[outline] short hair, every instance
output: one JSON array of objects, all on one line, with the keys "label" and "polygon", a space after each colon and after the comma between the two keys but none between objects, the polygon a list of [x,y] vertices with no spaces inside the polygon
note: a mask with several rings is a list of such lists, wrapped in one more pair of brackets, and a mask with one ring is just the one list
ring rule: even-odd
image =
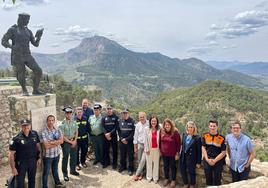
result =
[{"label": "short hair", "polygon": [[218,121],[216,120],[211,120],[210,119],[209,124],[211,123],[215,123],[218,127]]},{"label": "short hair", "polygon": [[156,129],[158,130],[160,127],[159,122],[159,118],[158,120],[157,116],[154,115],[150,117],[149,122],[149,128],[151,129],[152,128],[152,124],[151,123],[152,119],[156,119],[157,121]]},{"label": "short hair", "polygon": [[76,107],[76,112],[78,110],[82,110],[83,112],[83,108],[81,106],[77,106],[79,107]]},{"label": "short hair", "polygon": [[188,121],[185,127],[185,130],[187,133],[187,129],[189,125],[192,125],[194,128],[194,135],[197,135],[198,133],[196,124],[192,121]]},{"label": "short hair", "polygon": [[240,121],[236,120],[238,121],[234,121],[231,125],[230,127],[231,129],[233,125],[238,124],[241,130],[241,125]]},{"label": "short hair", "polygon": [[143,114],[146,119],[146,113],[141,111],[141,112],[138,113],[138,116],[140,116],[140,114]]},{"label": "short hair", "polygon": [[55,121],[55,116],[51,114],[49,115],[48,115],[46,120],[47,122],[49,118],[53,117]]}]

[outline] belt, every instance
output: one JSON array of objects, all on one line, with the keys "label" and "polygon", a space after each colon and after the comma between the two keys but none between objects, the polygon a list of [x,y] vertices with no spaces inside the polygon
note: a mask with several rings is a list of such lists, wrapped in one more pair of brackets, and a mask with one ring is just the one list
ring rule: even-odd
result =
[{"label": "belt", "polygon": [[78,138],[76,139],[84,139],[88,137],[87,133],[86,135],[76,137]]},{"label": "belt", "polygon": [[104,134],[102,133],[97,135],[92,134],[92,136],[99,136]]}]

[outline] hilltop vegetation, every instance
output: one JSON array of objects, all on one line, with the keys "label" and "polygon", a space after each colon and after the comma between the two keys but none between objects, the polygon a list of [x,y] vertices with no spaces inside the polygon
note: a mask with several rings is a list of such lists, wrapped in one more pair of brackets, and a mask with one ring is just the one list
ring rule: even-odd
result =
[{"label": "hilltop vegetation", "polygon": [[268,155],[267,151],[268,145],[267,133],[268,127],[267,128],[268,112],[268,93],[266,92],[250,89],[227,83],[220,81],[206,81],[193,87],[176,89],[162,94],[152,101],[134,110],[135,114],[139,111],[145,111],[150,115],[155,114],[160,118],[161,122],[166,118],[173,119],[181,133],[184,131],[186,122],[190,120],[195,121],[198,127],[199,133],[207,132],[209,127],[207,127],[209,119],[217,119],[219,122],[219,132],[224,135],[228,134],[230,131],[229,126],[232,121],[237,120],[241,120],[243,131],[253,139],[261,140],[261,144],[256,146],[257,150],[257,158],[268,161]]},{"label": "hilltop vegetation", "polygon": [[173,119],[176,123],[177,127],[182,131],[187,121],[192,120],[196,122],[199,128],[199,132],[203,132],[207,130],[207,122],[212,118],[218,119],[220,126],[220,132],[225,135],[229,130],[230,121],[235,120],[239,120],[243,123],[244,131],[251,136],[264,138],[266,135],[262,129],[267,128],[268,110],[267,106],[268,104],[268,94],[265,92],[244,88],[236,85],[230,84],[220,81],[206,81],[191,88],[183,88],[164,93],[152,101],[136,109],[135,111],[144,110],[151,114],[156,114],[162,120],[167,117]]}]

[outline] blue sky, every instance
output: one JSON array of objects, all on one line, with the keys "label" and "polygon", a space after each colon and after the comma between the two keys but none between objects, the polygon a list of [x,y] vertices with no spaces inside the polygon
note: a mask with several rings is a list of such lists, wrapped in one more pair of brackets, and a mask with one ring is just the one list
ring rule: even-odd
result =
[{"label": "blue sky", "polygon": [[[8,0],[4,3],[0,0],[0,17],[0,36],[2,36],[10,26],[16,23],[18,13],[25,12],[31,14],[31,18],[29,28],[35,32],[39,27],[44,27],[45,31],[39,48],[32,47],[32,51],[44,53],[55,53],[64,52],[78,45],[82,38],[97,35],[101,35],[116,41],[128,49],[140,52],[159,52],[168,56],[180,58],[196,57],[205,60],[234,61],[232,60],[247,61],[268,61],[268,1],[258,0],[142,0],[22,0],[24,1],[17,0],[17,4],[13,5]],[[5,50],[2,46],[0,50]]]}]

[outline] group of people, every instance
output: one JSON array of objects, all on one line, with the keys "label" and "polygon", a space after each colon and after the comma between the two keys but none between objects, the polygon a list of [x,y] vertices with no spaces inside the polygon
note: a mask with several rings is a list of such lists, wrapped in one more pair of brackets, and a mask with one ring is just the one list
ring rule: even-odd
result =
[{"label": "group of people", "polygon": [[[150,182],[158,183],[159,179],[159,169],[160,157],[163,161],[164,177],[165,179],[163,185],[173,188],[176,186],[177,168],[177,161],[178,161],[183,182],[185,188],[194,188],[196,184],[196,168],[200,168],[202,158],[207,185],[221,185],[221,176],[227,152],[230,160],[230,168],[233,182],[247,179],[250,171],[250,165],[255,156],[253,144],[249,137],[241,132],[241,125],[238,121],[231,124],[231,133],[225,137],[218,132],[218,122],[214,120],[209,121],[208,126],[209,131],[200,136],[195,123],[191,121],[187,122],[184,132],[181,135],[171,119],[165,119],[161,125],[157,116],[151,116],[148,121],[145,112],[138,112],[139,121],[135,123],[134,119],[130,117],[129,109],[125,108],[119,117],[113,112],[113,106],[109,105],[106,107],[107,111],[105,115],[101,114],[102,106],[99,104],[95,104],[92,110],[89,106],[89,100],[83,99],[81,107],[76,107],[75,111],[70,107],[64,108],[65,118],[58,127],[55,124],[55,118],[52,114],[47,117],[47,124],[39,136],[36,131],[31,129],[31,122],[26,119],[21,121],[21,131],[18,135],[14,137],[10,143],[10,148],[9,160],[13,175],[16,176],[17,183],[17,187],[23,188],[26,171],[28,175],[28,188],[35,188],[35,177],[37,165],[40,165],[43,161],[43,169],[42,184],[43,188],[47,188],[48,175],[51,168],[56,187],[64,187],[59,178],[58,169],[58,165],[61,151],[62,149],[62,163],[61,168],[63,175],[65,181],[69,181],[69,174],[79,177],[79,171],[83,168],[87,168],[86,159],[89,143],[93,144],[94,157],[93,165],[100,163],[103,169],[111,165],[113,170],[117,170],[121,173],[127,169],[129,175],[134,175],[133,178],[136,182],[144,177]],[[134,156],[136,155],[138,159],[138,166],[134,174]],[[118,168],[118,145],[120,153],[120,160]],[[112,148],[112,161],[110,158],[110,148]],[[43,143],[43,152],[41,149],[40,142]],[[69,162],[69,173],[67,168]]]}]

